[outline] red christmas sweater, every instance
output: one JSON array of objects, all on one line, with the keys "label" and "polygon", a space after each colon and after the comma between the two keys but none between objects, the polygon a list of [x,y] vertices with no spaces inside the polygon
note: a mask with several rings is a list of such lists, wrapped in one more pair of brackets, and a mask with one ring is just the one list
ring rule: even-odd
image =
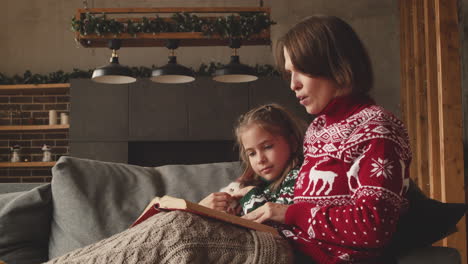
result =
[{"label": "red christmas sweater", "polygon": [[408,202],[405,197],[409,184],[409,167],[411,156],[407,133],[401,121],[382,108],[373,104],[371,99],[357,99],[352,96],[345,96],[333,100],[313,121],[306,132],[304,143],[304,153],[305,159],[296,182],[294,194],[294,204],[289,207],[286,213],[285,223],[293,227],[288,230],[284,230],[283,234],[292,241],[295,247],[310,257],[317,263],[376,263],[384,248],[389,242],[394,232],[401,213],[407,208]]}]

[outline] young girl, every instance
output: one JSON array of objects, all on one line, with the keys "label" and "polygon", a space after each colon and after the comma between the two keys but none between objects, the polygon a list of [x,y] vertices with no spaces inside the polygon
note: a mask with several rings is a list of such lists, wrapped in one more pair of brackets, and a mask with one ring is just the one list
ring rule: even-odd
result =
[{"label": "young girl", "polygon": [[[279,263],[291,263],[294,257],[289,242],[279,236],[243,228],[227,223],[181,211],[158,213],[136,226],[113,236],[80,249],[74,250],[47,263],[90,263],[144,263],[256,263],[260,264]],[[302,141],[305,125],[276,103],[258,107],[241,116],[235,131],[240,150],[240,156],[246,170],[238,180],[245,187],[232,196],[225,192],[212,193],[200,203],[214,209],[226,211],[228,203],[243,196],[240,202],[245,213],[250,212],[263,204],[279,205],[291,204],[293,196],[293,187],[298,172],[297,168],[302,163]]]},{"label": "young girl", "polygon": [[254,210],[267,202],[285,204],[291,204],[293,199],[294,184],[298,174],[298,169],[302,161],[302,140],[306,125],[278,104],[267,104],[251,110],[239,118],[235,132],[241,160],[245,166],[244,173],[238,178],[237,182],[242,189],[235,191],[220,192],[211,194],[199,203],[211,208],[232,213],[238,199],[242,210],[241,214],[246,214]]}]

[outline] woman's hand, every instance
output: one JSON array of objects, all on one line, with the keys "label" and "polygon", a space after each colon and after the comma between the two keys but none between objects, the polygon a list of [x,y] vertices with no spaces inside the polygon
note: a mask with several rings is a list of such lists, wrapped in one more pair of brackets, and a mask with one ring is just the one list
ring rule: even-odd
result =
[{"label": "woman's hand", "polygon": [[271,220],[276,222],[283,223],[285,222],[285,216],[287,209],[289,205],[267,202],[267,203],[253,211],[241,217],[246,219],[256,221],[254,222],[262,223],[268,220]]},{"label": "woman's hand", "polygon": [[227,210],[228,205],[229,205],[233,198],[228,193],[224,192],[214,192],[216,193],[212,193],[199,202],[199,204],[209,208],[217,210],[226,212]]}]

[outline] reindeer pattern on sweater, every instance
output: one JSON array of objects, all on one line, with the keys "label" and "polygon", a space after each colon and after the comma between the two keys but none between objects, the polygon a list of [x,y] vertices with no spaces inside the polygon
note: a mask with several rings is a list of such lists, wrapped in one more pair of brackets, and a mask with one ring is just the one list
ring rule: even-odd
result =
[{"label": "reindeer pattern on sweater", "polygon": [[390,240],[402,211],[407,207],[407,201],[404,196],[409,186],[409,166],[411,155],[406,131],[402,123],[394,116],[369,100],[365,101],[348,96],[331,102],[321,115],[317,116],[307,130],[304,142],[304,154],[305,158],[295,185],[294,204],[289,207],[286,214],[286,224],[293,225],[291,229],[282,231],[284,235],[294,241],[296,247],[312,258],[317,263],[357,263],[370,260],[380,255]]}]

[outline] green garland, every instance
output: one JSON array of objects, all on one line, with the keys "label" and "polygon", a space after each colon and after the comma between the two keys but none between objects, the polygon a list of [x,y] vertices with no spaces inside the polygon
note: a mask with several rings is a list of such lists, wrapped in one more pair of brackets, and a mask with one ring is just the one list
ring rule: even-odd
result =
[{"label": "green garland", "polygon": [[167,32],[201,32],[205,35],[219,34],[223,38],[232,38],[249,39],[252,35],[261,33],[264,30],[277,23],[272,21],[266,13],[258,13],[242,12],[237,15],[233,15],[212,19],[200,17],[189,13],[174,13],[169,21],[164,20],[157,15],[153,18],[143,17],[141,22],[135,22],[128,20],[122,23],[114,19],[108,19],[105,13],[100,16],[86,13],[83,19],[72,18],[71,27],[74,32],[78,32],[84,36],[92,34],[102,35],[107,34],[112,34],[117,37],[119,34],[128,33],[134,36],[138,33],[154,33],[152,34]]},{"label": "green garland", "polygon": [[57,83],[67,83],[70,79],[77,78],[90,78],[92,74],[92,70],[85,71],[77,69],[73,69],[73,72],[69,73],[66,73],[62,71],[58,71],[43,75],[39,74],[33,74],[27,69],[23,75],[23,76],[16,74],[12,77],[8,77],[0,72],[0,84],[34,84]]},{"label": "green garland", "polygon": [[[69,73],[64,72],[61,70],[44,75],[38,74],[33,74],[28,70],[21,76],[17,74],[12,77],[8,77],[0,72],[0,85],[13,84],[36,84],[59,83],[68,83],[70,79],[83,78],[91,78],[93,70],[92,69],[88,70],[73,69],[73,71]],[[209,65],[202,63],[195,72],[197,76],[212,76],[216,70],[224,66],[223,64],[211,62]],[[257,64],[254,69],[257,76],[279,76],[279,72],[271,65],[259,65]],[[158,67],[153,65],[151,68],[142,66],[138,67],[130,67],[133,77],[138,78],[147,78],[151,77],[152,70]]]}]

